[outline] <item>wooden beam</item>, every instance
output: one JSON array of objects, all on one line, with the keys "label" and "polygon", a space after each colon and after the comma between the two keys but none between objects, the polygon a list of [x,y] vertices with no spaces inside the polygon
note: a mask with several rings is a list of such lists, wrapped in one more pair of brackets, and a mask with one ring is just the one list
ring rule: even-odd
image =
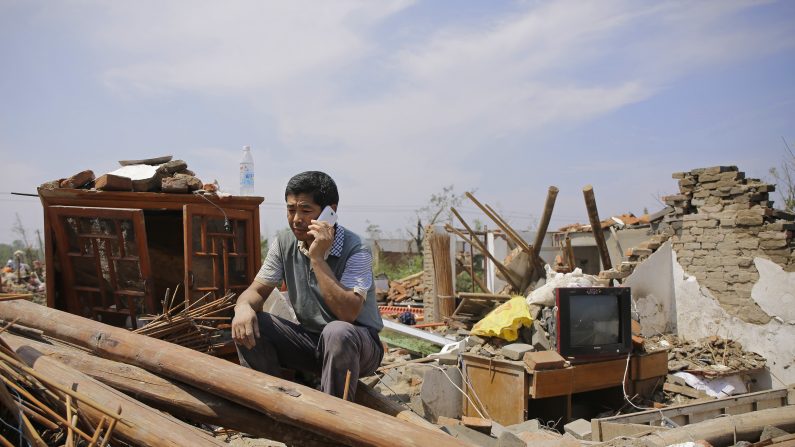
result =
[{"label": "wooden beam", "polygon": [[637,439],[642,442],[647,442],[652,445],[665,446],[693,440],[705,440],[712,445],[731,445],[738,441],[757,441],[765,426],[771,425],[789,432],[795,430],[795,405],[788,405],[783,407],[756,411],[737,415],[729,415],[679,427],[670,430],[656,432]]},{"label": "wooden beam", "polygon": [[590,184],[583,188],[583,192],[587,210],[592,230],[601,259],[602,263],[602,270],[608,270],[612,268],[612,265],[601,225],[594,195],[593,188]]},{"label": "wooden beam", "polygon": [[[81,393],[108,407],[121,406],[123,422],[116,425],[116,435],[130,443],[155,446],[171,446],[180,445],[203,446],[225,446],[223,442],[202,431],[166,414],[145,405],[55,360],[50,358],[28,346],[23,346],[16,352],[29,366],[55,383],[65,387],[73,387]],[[105,413],[84,402],[74,401],[75,406],[86,416],[92,425],[98,424]]]},{"label": "wooden beam", "polygon": [[223,360],[163,341],[136,334],[88,319],[24,301],[0,302],[0,318],[18,317],[21,324],[42,330],[47,335],[88,349],[99,356],[135,365],[202,389],[268,415],[279,421],[352,446],[392,446],[398,438],[401,445],[418,447],[432,444],[436,447],[463,447],[467,444],[444,433],[421,428],[307,387],[261,373]]},{"label": "wooden beam", "polygon": [[460,292],[462,293],[458,293],[458,296],[462,298],[472,298],[485,300],[498,301],[506,301],[511,299],[513,295],[503,294],[481,293]]},{"label": "wooden beam", "polygon": [[202,423],[216,425],[270,439],[283,439],[291,444],[320,447],[341,445],[330,440],[276,421],[268,416],[191,386],[168,380],[138,367],[94,356],[82,350],[67,345],[45,343],[10,334],[3,334],[2,339],[15,351],[28,346],[57,361],[159,410],[165,411],[176,416]]},{"label": "wooden beam", "polygon": [[[449,231],[453,232],[464,240],[477,247],[484,255],[488,257],[503,274],[512,287],[518,292],[521,293],[516,278],[513,277],[513,273],[501,262],[497,260],[477,238],[471,239],[465,236],[463,233],[449,225],[444,226]],[[451,208],[452,211],[470,233],[473,231],[457,211],[455,208]]]},{"label": "wooden beam", "polygon": [[533,258],[538,258],[548,227],[554,207],[554,206],[559,190],[556,186],[550,186],[548,192],[542,217],[538,229],[533,247]]}]

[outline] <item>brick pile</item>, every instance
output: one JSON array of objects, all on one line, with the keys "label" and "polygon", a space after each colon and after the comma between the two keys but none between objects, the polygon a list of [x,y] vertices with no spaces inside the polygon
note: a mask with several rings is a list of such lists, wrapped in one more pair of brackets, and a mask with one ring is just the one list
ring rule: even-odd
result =
[{"label": "brick pile", "polygon": [[729,313],[749,322],[763,324],[771,319],[751,298],[751,289],[760,277],[752,260],[756,257],[768,258],[788,271],[795,271],[795,239],[792,234],[795,229],[795,216],[773,208],[769,195],[776,187],[756,179],[747,178],[736,166],[717,166],[672,174],[679,182],[680,194],[664,197],[664,201],[674,209],[664,218],[663,225],[669,234],[679,262],[688,274],[695,276],[703,286],[707,287]]}]

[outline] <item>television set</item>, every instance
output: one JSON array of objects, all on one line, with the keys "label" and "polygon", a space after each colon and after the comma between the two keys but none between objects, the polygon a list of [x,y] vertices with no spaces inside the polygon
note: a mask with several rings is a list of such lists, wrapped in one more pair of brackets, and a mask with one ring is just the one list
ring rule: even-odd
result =
[{"label": "television set", "polygon": [[556,319],[557,351],[565,358],[573,362],[624,356],[631,350],[631,290],[627,287],[576,287],[576,288],[556,288]]}]

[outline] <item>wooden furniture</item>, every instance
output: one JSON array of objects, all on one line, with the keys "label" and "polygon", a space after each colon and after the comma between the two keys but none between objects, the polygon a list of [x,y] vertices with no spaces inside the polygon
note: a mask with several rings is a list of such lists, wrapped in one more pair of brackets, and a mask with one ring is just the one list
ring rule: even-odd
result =
[{"label": "wooden furniture", "polygon": [[[480,402],[492,420],[504,425],[509,425],[525,421],[533,404],[548,404],[547,398],[560,398],[566,420],[571,418],[571,400],[574,395],[622,386],[627,359],[623,358],[586,363],[581,363],[565,368],[539,371],[529,370],[523,361],[497,360],[468,353],[462,354],[465,390],[470,399],[464,399],[463,414],[469,416],[479,416],[477,410],[472,406],[472,402]],[[628,373],[628,393],[636,383],[667,375],[667,350],[648,354],[632,356]]]},{"label": "wooden furniture", "polygon": [[48,273],[47,290],[47,306],[121,326],[128,324],[135,328],[137,314],[160,312],[160,301],[168,288],[173,292],[180,284],[180,296],[189,302],[211,292],[217,299],[227,291],[240,292],[250,284],[261,263],[259,223],[259,206],[263,197],[226,197],[140,192],[117,192],[71,189],[38,190],[43,205],[46,264]]}]

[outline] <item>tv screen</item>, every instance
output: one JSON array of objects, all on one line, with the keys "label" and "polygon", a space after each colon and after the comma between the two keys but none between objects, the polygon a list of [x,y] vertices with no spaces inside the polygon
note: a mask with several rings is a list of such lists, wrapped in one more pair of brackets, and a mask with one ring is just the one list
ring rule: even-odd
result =
[{"label": "tv screen", "polygon": [[602,358],[626,354],[631,348],[631,334],[630,324],[631,290],[625,287],[591,287],[587,288],[557,288],[557,307],[556,326],[557,350],[564,357],[574,361],[602,357]]},{"label": "tv screen", "polygon": [[571,345],[580,347],[586,346],[620,343],[620,324],[619,303],[615,296],[607,295],[598,295],[594,296],[584,295],[574,295],[570,297],[571,312],[569,322],[569,330]]}]

